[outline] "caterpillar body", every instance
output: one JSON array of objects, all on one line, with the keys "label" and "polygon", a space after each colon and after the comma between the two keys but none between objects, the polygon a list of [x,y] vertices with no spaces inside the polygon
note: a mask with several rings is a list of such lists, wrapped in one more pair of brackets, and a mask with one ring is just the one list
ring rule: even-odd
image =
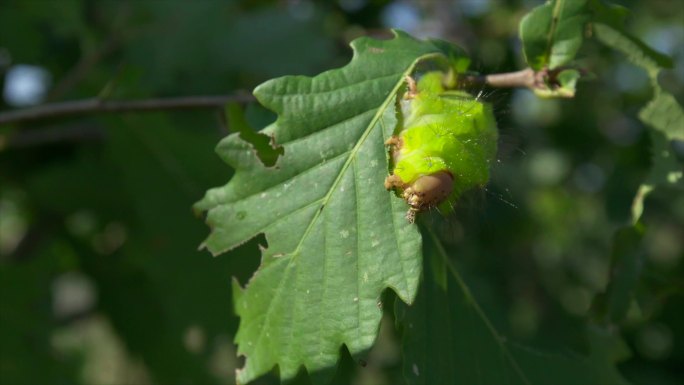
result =
[{"label": "caterpillar body", "polygon": [[498,134],[491,106],[463,91],[445,90],[443,83],[444,75],[441,71],[425,73],[416,84],[413,78],[407,77],[408,90],[400,102],[401,116],[398,132],[387,140],[393,167],[392,172],[385,180],[385,188],[393,190],[407,202],[409,207],[406,217],[413,224],[417,213],[437,207],[441,210],[450,210],[461,195],[467,190],[486,184],[489,179],[489,166],[496,155]]}]

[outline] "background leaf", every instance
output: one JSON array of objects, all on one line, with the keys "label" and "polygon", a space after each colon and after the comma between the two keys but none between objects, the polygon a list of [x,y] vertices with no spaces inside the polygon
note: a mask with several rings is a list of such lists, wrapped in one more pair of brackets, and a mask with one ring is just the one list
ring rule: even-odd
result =
[{"label": "background leaf", "polygon": [[661,87],[659,83],[659,75],[662,69],[672,67],[672,62],[668,57],[655,51],[637,39],[622,30],[621,26],[617,25],[616,20],[620,20],[621,11],[614,11],[612,18],[608,8],[600,7],[598,12],[600,16],[593,26],[593,30],[597,39],[604,44],[623,53],[634,64],[644,69],[647,73],[653,88],[653,98],[639,113],[639,118],[653,129],[650,134],[652,143],[652,159],[651,171],[645,182],[640,186],[632,204],[632,220],[635,224],[640,218],[643,212],[643,202],[647,195],[657,186],[661,185],[684,187],[682,167],[682,162],[678,161],[673,146],[673,140],[684,140],[684,111],[675,98]]},{"label": "background leaf", "polygon": [[509,341],[498,332],[447,255],[445,249],[432,231],[427,229],[425,239],[425,257],[424,280],[414,305],[410,307],[397,302],[397,310],[403,332],[402,347],[404,358],[404,374],[409,384],[587,384],[626,384],[615,366],[616,362],[625,358],[628,352],[622,341],[604,331],[589,328],[590,349],[587,355],[569,352],[545,352],[531,349]]},{"label": "background leaf", "polygon": [[598,307],[597,311],[608,322],[613,324],[622,322],[626,316],[635,294],[636,288],[642,272],[644,263],[643,232],[643,227],[638,224],[634,226],[627,226],[617,231],[613,239],[613,248],[611,258],[611,278],[605,294],[597,297],[597,302],[593,305]]},{"label": "background leaf", "polygon": [[441,48],[397,32],[395,39],[384,41],[362,38],[353,42],[354,58],[347,66],[313,77],[286,77],[270,81],[255,89],[254,94],[264,106],[278,113],[277,122],[262,131],[285,150],[273,168],[265,167],[239,136],[233,135],[221,142],[217,152],[238,171],[225,187],[210,190],[196,208],[209,211],[207,221],[213,231],[204,244],[213,254],[220,254],[264,232],[268,245],[264,250],[261,265],[244,290],[234,285],[235,308],[242,321],[236,337],[240,354],[246,356],[246,364],[238,373],[238,381],[247,382],[278,365],[282,378],[292,378],[303,364],[309,371],[329,367],[337,362],[340,345],[345,344],[353,355],[368,349],[375,339],[381,315],[378,302],[383,289],[390,286],[405,303],[413,301],[420,272],[420,236],[404,217],[405,204],[382,186],[389,167],[384,142],[396,128],[395,104],[405,76],[411,72],[418,61],[430,57],[442,57]]},{"label": "background leaf", "polygon": [[526,61],[530,67],[537,71],[546,67],[553,69],[566,64],[573,60],[582,43],[584,25],[589,18],[586,8],[586,0],[551,0],[542,5],[535,8],[520,21],[520,36]]}]

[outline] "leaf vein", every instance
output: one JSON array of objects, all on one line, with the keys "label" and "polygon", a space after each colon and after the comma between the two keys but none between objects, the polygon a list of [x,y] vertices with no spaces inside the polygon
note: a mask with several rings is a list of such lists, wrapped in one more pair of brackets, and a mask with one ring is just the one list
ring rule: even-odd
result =
[{"label": "leaf vein", "polygon": [[[336,88],[335,84],[331,85],[332,89],[315,91],[310,90],[304,93],[300,90],[293,93],[282,92],[274,93],[260,91],[258,98],[260,102],[265,105],[261,100],[261,95],[267,95],[272,98],[277,99],[304,97],[315,95],[320,95],[338,92],[345,89],[361,86],[369,82],[381,81],[393,77],[397,76],[397,73],[393,73],[388,75],[379,76],[371,78],[367,78],[355,83],[347,83],[343,86]],[[312,78],[305,77],[306,80],[311,80]],[[308,85],[312,85],[311,81]]]},{"label": "leaf vein", "polygon": [[321,136],[326,136],[330,134],[326,133],[330,130],[338,128],[339,125],[346,123],[352,120],[360,117],[373,111],[379,107],[374,107],[370,109],[359,113],[357,113],[353,116],[345,118],[329,125],[327,127],[321,128],[306,134],[306,135],[299,137],[283,142],[276,144],[283,145],[289,145],[300,142],[309,138],[316,135],[321,134]]}]

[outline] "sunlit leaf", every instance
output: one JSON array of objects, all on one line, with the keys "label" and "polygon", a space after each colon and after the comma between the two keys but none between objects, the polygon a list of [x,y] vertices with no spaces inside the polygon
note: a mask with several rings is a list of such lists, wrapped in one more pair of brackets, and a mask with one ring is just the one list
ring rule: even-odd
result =
[{"label": "sunlit leaf", "polygon": [[443,43],[416,40],[398,31],[394,39],[385,41],[363,38],[353,41],[354,57],[347,66],[312,77],[288,76],[264,83],[253,91],[259,102],[278,114],[277,122],[261,131],[285,150],[273,167],[265,167],[248,144],[233,134],[220,143],[217,151],[226,162],[236,168],[236,174],[226,186],[210,190],[195,209],[208,211],[207,221],[213,231],[204,244],[213,254],[220,254],[264,232],[268,245],[263,251],[262,264],[244,289],[234,284],[235,309],[242,320],[236,338],[240,354],[246,357],[245,366],[238,371],[238,382],[248,382],[278,365],[282,378],[293,378],[302,365],[310,371],[335,365],[341,344],[345,344],[353,355],[368,349],[375,340],[381,315],[380,295],[385,288],[392,288],[404,302],[413,302],[421,269],[420,234],[404,219],[405,203],[384,189],[383,182],[388,173],[388,160],[384,142],[393,132],[397,123],[395,107],[398,92],[403,89],[404,79],[421,59],[447,60],[449,55]]}]

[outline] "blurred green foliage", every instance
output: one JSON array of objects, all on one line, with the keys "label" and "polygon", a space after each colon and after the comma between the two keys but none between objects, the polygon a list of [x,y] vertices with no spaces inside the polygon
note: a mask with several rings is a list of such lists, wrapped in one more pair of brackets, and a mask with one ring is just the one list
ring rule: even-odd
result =
[{"label": "blurred green foliage", "polygon": [[[232,340],[238,324],[231,305],[230,276],[246,281],[259,263],[258,239],[216,259],[196,250],[209,231],[189,210],[206,188],[224,183],[230,176],[212,148],[226,133],[216,110],[76,117],[0,127],[0,384],[192,384],[232,383],[237,360]],[[596,80],[579,84],[575,100],[539,100],[526,91],[498,90],[484,94],[495,106],[501,134],[501,150],[491,185],[466,199],[455,214],[432,224],[498,332],[517,341],[551,349],[568,346],[583,354],[591,351],[583,334],[585,319],[592,318],[621,330],[633,355],[618,367],[630,382],[648,384],[677,384],[684,374],[684,195],[674,188],[658,188],[646,199],[633,291],[623,318],[601,313],[602,296],[609,288],[616,230],[629,223],[632,198],[649,172],[651,139],[636,114],[651,97],[647,76],[610,49],[588,40],[579,53],[580,61],[596,75]],[[348,42],[359,35],[387,36],[382,28],[395,25],[419,36],[440,36],[468,49],[480,73],[504,72],[524,67],[517,34],[519,20],[537,1],[430,2],[348,1],[317,3],[306,1],[27,1],[0,3],[0,87],[7,90],[7,75],[17,64],[40,66],[52,79],[42,103],[98,96],[115,99],[230,93],[250,89],[271,77],[288,74],[311,75],[349,61]],[[678,0],[623,1],[634,12],[628,20],[631,33],[675,58],[676,67],[659,73],[660,84],[682,104],[684,77],[684,5]],[[402,372],[397,334],[386,321],[379,341],[362,365],[346,356],[335,380],[340,383],[396,383]],[[251,105],[244,114],[253,127],[262,127],[273,117]],[[5,91],[0,109],[12,109]],[[266,377],[256,383],[275,383],[277,377]]]}]

